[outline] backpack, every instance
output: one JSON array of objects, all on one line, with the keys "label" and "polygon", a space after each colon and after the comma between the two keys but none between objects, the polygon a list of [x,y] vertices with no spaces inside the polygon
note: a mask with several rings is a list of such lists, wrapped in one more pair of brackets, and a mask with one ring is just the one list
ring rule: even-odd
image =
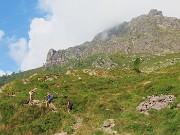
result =
[{"label": "backpack", "polygon": [[51,95],[47,98],[50,100],[52,100],[54,97],[55,96]]},{"label": "backpack", "polygon": [[71,106],[72,108],[73,104],[72,102],[71,102],[69,102],[69,106]]}]

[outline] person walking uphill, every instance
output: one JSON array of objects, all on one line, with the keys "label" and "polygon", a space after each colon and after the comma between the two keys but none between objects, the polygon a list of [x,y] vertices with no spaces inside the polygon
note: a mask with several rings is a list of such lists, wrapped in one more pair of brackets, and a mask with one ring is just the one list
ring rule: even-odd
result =
[{"label": "person walking uphill", "polygon": [[35,88],[29,91],[29,103],[33,103],[32,102],[34,98],[34,95],[35,91],[37,88]]},{"label": "person walking uphill", "polygon": [[70,101],[67,102],[68,113],[70,114],[71,109],[72,111],[73,103]]},{"label": "person walking uphill", "polygon": [[51,93],[47,92],[47,96],[46,107],[49,107],[49,105],[52,101],[54,97],[53,96]]}]

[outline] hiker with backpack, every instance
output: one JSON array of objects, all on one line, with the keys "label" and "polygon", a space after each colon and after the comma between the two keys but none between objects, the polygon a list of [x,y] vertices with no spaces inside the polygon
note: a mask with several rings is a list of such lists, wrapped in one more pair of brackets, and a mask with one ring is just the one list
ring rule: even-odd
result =
[{"label": "hiker with backpack", "polygon": [[50,107],[49,106],[52,101],[54,97],[51,93],[47,92],[47,96],[46,107]]},{"label": "hiker with backpack", "polygon": [[72,110],[73,104],[72,102],[68,100],[67,105],[69,115],[71,110]]}]

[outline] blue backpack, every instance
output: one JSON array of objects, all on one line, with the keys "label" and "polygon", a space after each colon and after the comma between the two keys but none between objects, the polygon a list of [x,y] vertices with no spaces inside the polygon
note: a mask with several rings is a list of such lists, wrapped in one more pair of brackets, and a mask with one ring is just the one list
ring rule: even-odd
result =
[{"label": "blue backpack", "polygon": [[51,94],[48,98],[48,100],[53,100],[54,96],[52,95]]}]

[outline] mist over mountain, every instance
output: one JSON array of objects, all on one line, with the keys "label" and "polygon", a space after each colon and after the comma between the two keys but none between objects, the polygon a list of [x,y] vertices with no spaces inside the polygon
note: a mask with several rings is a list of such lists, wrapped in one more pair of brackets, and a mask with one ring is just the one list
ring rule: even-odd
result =
[{"label": "mist over mountain", "polygon": [[71,47],[65,50],[58,50],[50,49],[46,61],[46,66],[56,64],[62,65],[69,62],[71,60],[84,59],[90,56],[97,54],[115,54],[113,53],[132,54],[142,53],[151,54],[157,54],[172,53],[179,52],[180,48],[180,20],[176,18],[172,17],[167,17],[163,16],[162,12],[155,9],[153,9],[146,15],[141,15],[133,19],[129,22],[124,22],[112,28],[103,31],[97,34],[91,42],[86,42],[80,45],[73,47]]}]

